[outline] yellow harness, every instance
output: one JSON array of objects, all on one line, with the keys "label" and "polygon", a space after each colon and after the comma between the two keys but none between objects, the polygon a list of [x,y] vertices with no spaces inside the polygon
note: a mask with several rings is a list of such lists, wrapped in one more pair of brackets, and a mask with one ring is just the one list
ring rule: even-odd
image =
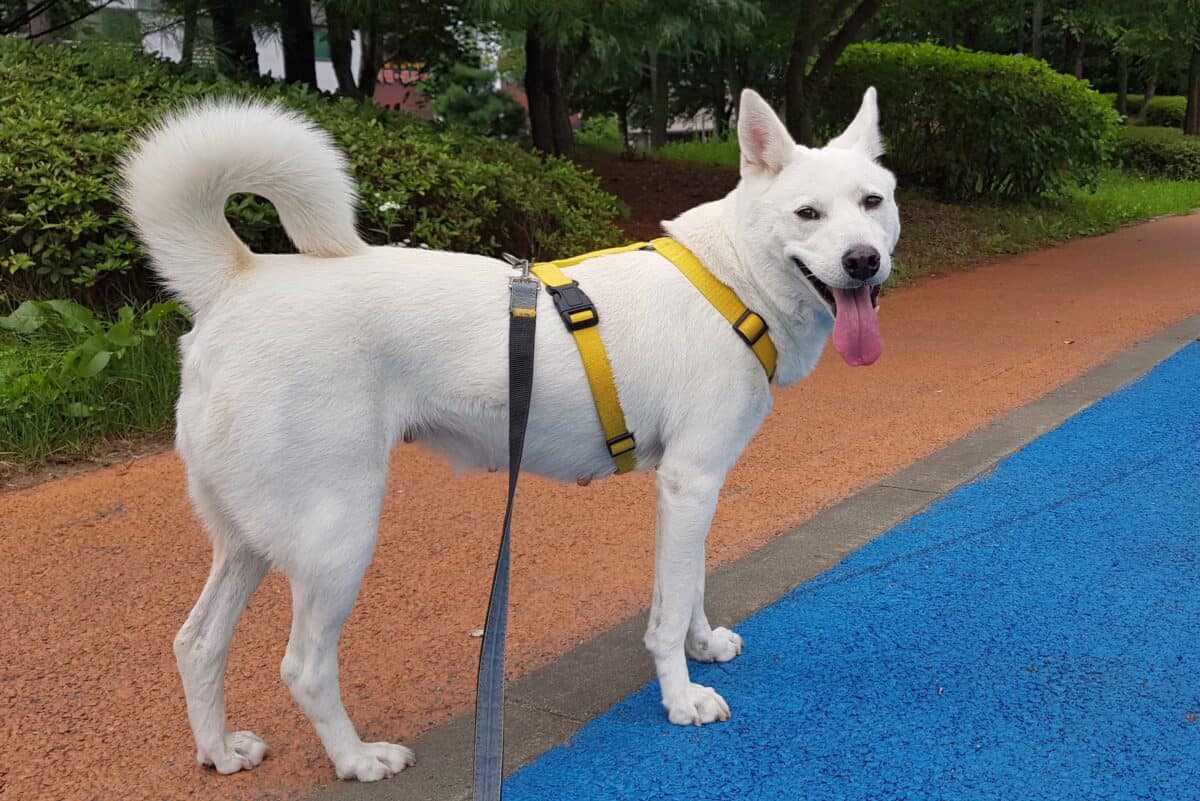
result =
[{"label": "yellow harness", "polygon": [[727,321],[760,361],[769,381],[774,377],[778,353],[767,331],[768,327],[763,318],[743,304],[734,291],[718,280],[687,248],[670,238],[662,237],[647,243],[639,243],[597,251],[567,259],[533,264],[531,270],[546,286],[565,324],[574,336],[593,396],[605,439],[619,474],[634,469],[636,441],[633,434],[628,430],[612,370],[598,329],[599,317],[592,301],[563,270],[589,259],[639,250],[654,250],[673,264]]}]

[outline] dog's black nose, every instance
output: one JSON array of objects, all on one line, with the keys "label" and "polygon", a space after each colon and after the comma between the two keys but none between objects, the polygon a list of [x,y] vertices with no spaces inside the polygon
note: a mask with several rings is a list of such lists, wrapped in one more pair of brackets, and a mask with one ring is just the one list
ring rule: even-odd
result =
[{"label": "dog's black nose", "polygon": [[843,256],[842,261],[845,271],[853,278],[859,280],[865,280],[870,278],[878,272],[880,265],[880,253],[873,247],[864,245],[852,247]]}]

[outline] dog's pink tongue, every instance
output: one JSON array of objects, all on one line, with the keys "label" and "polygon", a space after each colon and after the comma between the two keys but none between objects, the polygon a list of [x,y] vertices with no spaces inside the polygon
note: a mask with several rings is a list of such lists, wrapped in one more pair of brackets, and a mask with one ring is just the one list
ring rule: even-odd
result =
[{"label": "dog's pink tongue", "polygon": [[834,345],[848,365],[855,366],[865,366],[874,363],[882,353],[883,347],[875,309],[871,300],[869,287],[864,286],[854,289],[841,289],[831,288],[836,300],[836,317],[832,334]]}]

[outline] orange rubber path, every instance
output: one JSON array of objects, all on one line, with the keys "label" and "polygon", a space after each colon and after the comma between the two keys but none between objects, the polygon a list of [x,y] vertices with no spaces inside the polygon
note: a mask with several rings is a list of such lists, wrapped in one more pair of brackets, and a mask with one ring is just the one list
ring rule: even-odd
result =
[{"label": "orange rubber path", "polygon": [[[319,743],[277,676],[290,623],[286,581],[272,574],[254,597],[236,633],[229,666],[227,704],[233,727],[253,729],[273,747],[272,755],[256,771],[223,777],[195,765],[171,640],[202,586],[209,564],[209,545],[187,506],[180,462],[169,453],[0,496],[0,797],[7,799],[255,799],[299,797],[336,779]],[[850,369],[829,351],[812,378],[778,394],[775,410],[727,482],[710,539],[710,567],[737,558],[833,502],[1015,408],[1200,308],[1200,216],[1167,219],[944,277],[929,278],[885,296],[880,315],[887,350],[874,368]],[[342,643],[342,683],[346,704],[364,739],[403,740],[469,707],[479,640],[469,635],[482,621],[504,498],[502,475],[453,475],[443,461],[411,445],[396,452],[378,550]],[[514,531],[510,673],[534,669],[641,608],[648,600],[653,546],[652,476],[636,474],[577,488],[527,477],[522,485]]]}]

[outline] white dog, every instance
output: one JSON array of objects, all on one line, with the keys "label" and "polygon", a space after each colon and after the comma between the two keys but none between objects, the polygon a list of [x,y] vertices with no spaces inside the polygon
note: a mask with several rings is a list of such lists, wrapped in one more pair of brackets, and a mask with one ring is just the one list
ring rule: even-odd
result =
[{"label": "white dog", "polygon": [[[405,746],[361,741],[340,700],[337,657],[339,636],[374,550],[390,452],[401,436],[435,447],[462,468],[507,467],[508,265],[479,255],[365,245],[355,229],[355,190],[344,159],[324,132],[281,108],[242,102],[203,103],[169,118],[146,136],[124,163],[123,199],[160,276],[195,313],[195,328],[181,339],[182,389],[178,404],[177,447],[187,465],[189,493],[214,545],[211,575],[174,644],[199,761],[225,774],[259,765],[267,746],[255,734],[226,727],[223,683],[230,637],[246,603],[270,567],[286,573],[293,593],[293,621],[281,676],[313,723],[340,777],[371,781],[390,776],[414,762]],[[690,682],[686,659],[724,662],[740,654],[742,638],[725,628],[711,629],[703,607],[706,537],[723,481],[772,405],[771,390],[762,366],[726,322],[676,268],[655,252],[636,251],[589,260],[570,271],[594,301],[641,470],[655,467],[658,502],[655,578],[646,646],[652,654],[670,722],[699,725],[729,718],[730,708],[715,690]],[[689,210],[664,227],[765,319],[779,352],[777,382],[784,387],[811,372],[829,335],[849,364],[870,364],[882,351],[873,300],[889,272],[900,228],[892,174],[875,162],[882,152],[875,93],[870,89],[850,127],[820,150],[797,146],[766,102],[751,90],[743,93],[738,123],[742,181],[727,197]],[[614,472],[574,340],[542,292],[536,346],[536,376],[523,466],[529,471],[567,482]],[[299,255],[252,254],[223,217],[226,199],[236,192],[256,193],[273,201]]]}]

